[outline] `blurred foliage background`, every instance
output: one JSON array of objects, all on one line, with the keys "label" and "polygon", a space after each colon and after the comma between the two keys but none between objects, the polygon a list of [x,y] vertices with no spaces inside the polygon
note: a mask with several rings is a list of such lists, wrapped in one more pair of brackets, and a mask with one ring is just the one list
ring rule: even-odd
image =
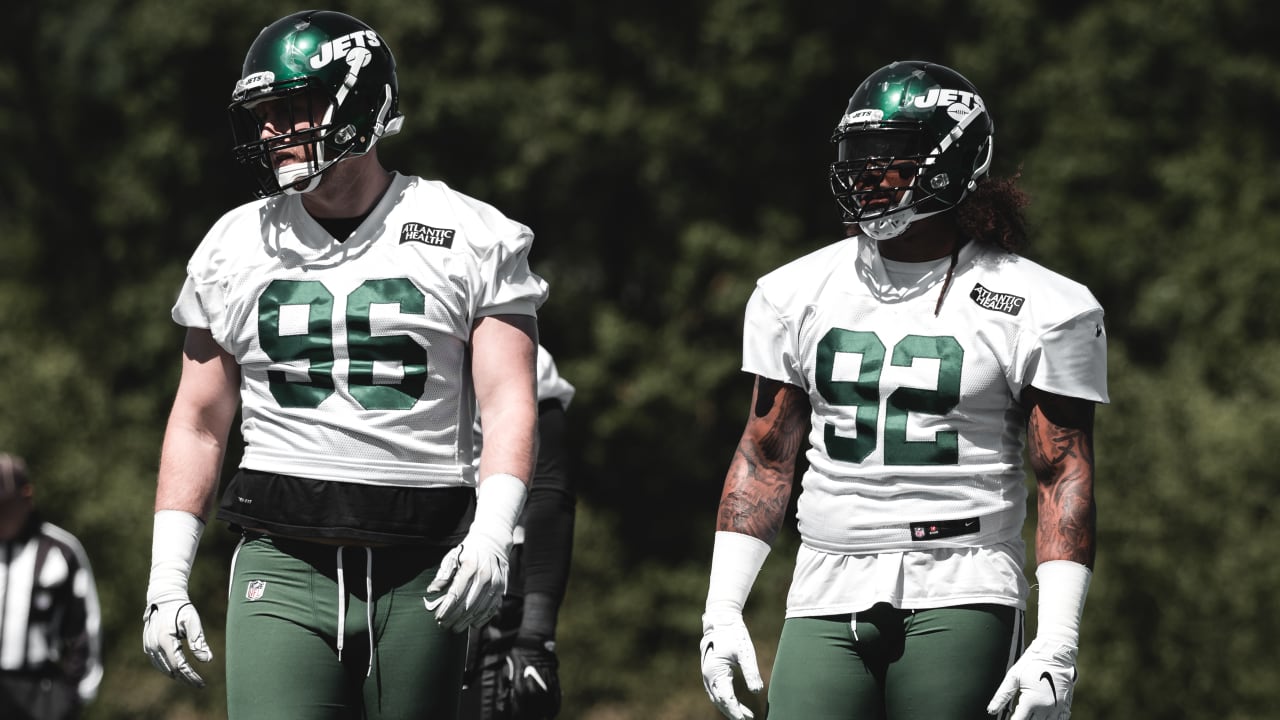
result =
[{"label": "blurred foliage background", "polygon": [[[579,392],[569,415],[581,494],[573,575],[560,627],[566,719],[717,718],[701,687],[696,650],[718,491],[747,411],[751,380],[738,370],[742,310],[756,276],[841,235],[826,183],[830,133],[858,81],[891,59],[930,59],[956,67],[979,87],[996,120],[996,175],[1019,174],[1032,199],[1033,258],[1090,286],[1109,313],[1111,403],[1097,415],[1100,554],[1084,622],[1075,718],[1271,718],[1279,704],[1275,495],[1280,454],[1280,185],[1275,118],[1280,117],[1280,9],[1248,0],[1038,3],[1002,0],[877,3],[810,0],[548,0],[537,2],[363,0],[331,4],[372,24],[397,54],[405,131],[379,146],[389,168],[445,180],[535,228],[534,266],[553,286],[541,318],[543,339]],[[246,49],[262,25],[304,6],[236,0],[21,0],[6,7],[0,76],[0,409],[0,448],[28,458],[45,515],[82,537],[97,573],[104,614],[106,677],[88,720],[225,717],[220,658],[202,671],[212,687],[192,692],[152,671],[140,649],[140,616],[149,564],[152,497],[162,430],[176,384],[182,332],[168,316],[189,255],[213,220],[251,197],[252,182],[232,163],[226,105]],[[746,609],[767,678],[797,538],[789,527],[777,543]],[[205,535],[192,588],[219,653],[232,534],[216,523]]]}]

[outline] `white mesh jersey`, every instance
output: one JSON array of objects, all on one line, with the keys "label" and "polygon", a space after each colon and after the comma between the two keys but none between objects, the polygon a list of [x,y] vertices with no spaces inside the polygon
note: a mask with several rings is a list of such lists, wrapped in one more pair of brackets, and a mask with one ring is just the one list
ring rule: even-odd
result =
[{"label": "white mesh jersey", "polygon": [[215,340],[241,364],[243,468],[322,480],[416,487],[474,485],[471,430],[475,403],[468,358],[470,331],[477,318],[498,314],[534,315],[548,293],[545,282],[530,271],[526,258],[534,236],[528,228],[503,216],[493,207],[455,191],[440,182],[397,174],[381,200],[347,241],[337,242],[303,209],[299,195],[279,196],[243,205],[219,219],[188,263],[188,276],[172,315],[183,326],[209,329]]},{"label": "white mesh jersey", "polygon": [[[821,249],[761,277],[746,309],[743,370],[803,388],[812,406],[809,463],[798,502],[798,525],[803,545],[788,605],[788,615],[857,611],[883,600],[905,607],[947,604],[957,600],[1023,603],[1021,531],[1027,500],[1022,461],[1025,415],[1019,399],[1025,387],[1106,403],[1106,345],[1102,310],[1087,288],[1024,258],[969,244],[960,251],[951,285],[935,317],[948,263],[943,261],[918,281],[900,286],[891,279],[873,241],[859,235]],[[946,588],[923,577],[945,564]],[[1005,557],[995,564],[973,561],[987,550]]]},{"label": "white mesh jersey", "polygon": [[537,351],[537,398],[539,402],[550,399],[556,399],[567,410],[576,391],[573,385],[561,377],[553,357],[545,348],[539,345]]}]

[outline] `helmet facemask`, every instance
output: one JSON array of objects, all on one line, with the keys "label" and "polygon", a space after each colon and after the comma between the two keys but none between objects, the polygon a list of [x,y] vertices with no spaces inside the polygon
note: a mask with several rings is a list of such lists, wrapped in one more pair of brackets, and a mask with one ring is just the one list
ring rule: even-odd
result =
[{"label": "helmet facemask", "polygon": [[[305,78],[280,84],[267,93],[261,94],[232,107],[233,127],[237,142],[234,152],[237,160],[252,167],[264,192],[271,194],[282,192],[290,194],[308,192],[318,186],[321,173],[346,154],[342,151],[326,158],[326,138],[334,132],[333,125],[326,120],[332,116],[332,105],[318,88]],[[268,123],[274,133],[264,137]]]},{"label": "helmet facemask", "polygon": [[847,134],[837,140],[837,161],[832,164],[829,180],[834,197],[842,209],[847,223],[858,223],[864,233],[878,240],[891,238],[901,234],[915,217],[914,200],[920,193],[917,189],[920,167],[930,159],[919,151],[923,139],[921,133],[913,130],[881,130]]}]

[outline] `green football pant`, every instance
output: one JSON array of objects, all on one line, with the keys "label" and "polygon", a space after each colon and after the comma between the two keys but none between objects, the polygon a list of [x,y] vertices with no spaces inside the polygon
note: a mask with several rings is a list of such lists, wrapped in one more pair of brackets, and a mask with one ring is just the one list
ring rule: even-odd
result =
[{"label": "green football pant", "polygon": [[[424,547],[346,548],[250,535],[240,545],[232,567],[227,618],[226,663],[229,720],[394,720],[455,718],[466,651],[466,634],[441,629],[423,603],[446,549]],[[372,583],[371,602],[366,583]]]},{"label": "green football pant", "polygon": [[973,605],[911,611],[880,603],[869,610],[851,615],[786,619],[783,628],[768,691],[768,720],[991,720],[985,709],[1003,678],[1021,640],[1022,613],[1015,608],[995,605]]}]

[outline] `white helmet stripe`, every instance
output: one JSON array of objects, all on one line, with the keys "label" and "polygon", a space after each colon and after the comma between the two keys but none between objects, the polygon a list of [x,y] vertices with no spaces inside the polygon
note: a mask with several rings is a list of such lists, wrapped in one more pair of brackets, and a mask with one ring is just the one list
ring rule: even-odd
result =
[{"label": "white helmet stripe", "polygon": [[350,91],[356,84],[360,70],[370,62],[371,54],[367,48],[361,47],[354,47],[346,54],[345,59],[349,66],[349,70],[341,86],[337,90],[334,102],[326,116],[325,121],[327,125],[333,111],[342,104]]},{"label": "white helmet stripe", "polygon": [[977,119],[978,115],[985,112],[985,107],[978,103],[968,111],[946,135],[941,139],[939,143],[931,152],[932,155],[939,155],[944,152],[957,140],[962,136],[970,124]]}]

